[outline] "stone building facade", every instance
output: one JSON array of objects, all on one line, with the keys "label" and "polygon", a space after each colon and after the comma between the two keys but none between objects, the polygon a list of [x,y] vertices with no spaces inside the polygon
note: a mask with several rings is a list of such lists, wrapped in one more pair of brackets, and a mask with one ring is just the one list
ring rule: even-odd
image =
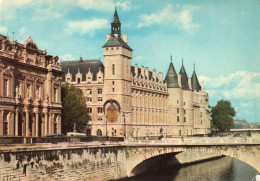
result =
[{"label": "stone building facade", "polygon": [[150,71],[148,67],[138,67],[137,65],[131,66],[132,54],[132,50],[128,44],[128,35],[124,33],[121,39],[121,24],[116,10],[111,25],[111,34],[107,34],[106,42],[103,47],[104,64],[99,60],[85,60],[81,59],[76,61],[62,61],[61,65],[64,73],[62,79],[64,82],[68,82],[82,89],[83,93],[87,98],[87,104],[91,120],[90,122],[92,129],[87,131],[93,135],[112,136],[140,137],[151,136],[159,137],[164,136],[180,136],[187,135],[208,134],[210,130],[208,95],[198,81],[195,70],[191,78],[188,78],[183,64],[178,75],[171,61],[168,72],[164,80],[161,71],[157,75],[156,70]]},{"label": "stone building facade", "polygon": [[46,136],[47,134],[60,133],[61,131],[61,101],[60,97],[61,85],[61,67],[58,62],[58,57],[56,56],[47,55],[47,52],[39,50],[37,46],[33,41],[31,37],[27,37],[26,41],[22,44],[15,41],[10,41],[8,36],[4,36],[0,34],[0,135],[11,136]]}]

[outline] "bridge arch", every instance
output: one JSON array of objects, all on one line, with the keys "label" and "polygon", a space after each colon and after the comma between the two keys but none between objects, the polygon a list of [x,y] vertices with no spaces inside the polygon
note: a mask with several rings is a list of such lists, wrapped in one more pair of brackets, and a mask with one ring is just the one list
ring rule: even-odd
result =
[{"label": "bridge arch", "polygon": [[181,152],[188,151],[192,152],[197,151],[209,153],[213,153],[232,157],[242,161],[246,163],[254,168],[260,173],[260,163],[259,165],[260,157],[260,145],[218,145],[214,146],[210,145],[204,146],[195,145],[169,146],[161,145],[163,146],[130,146],[126,149],[127,153],[127,176],[133,176],[137,174],[142,171],[139,166],[143,161],[165,155],[166,157],[175,155]]}]

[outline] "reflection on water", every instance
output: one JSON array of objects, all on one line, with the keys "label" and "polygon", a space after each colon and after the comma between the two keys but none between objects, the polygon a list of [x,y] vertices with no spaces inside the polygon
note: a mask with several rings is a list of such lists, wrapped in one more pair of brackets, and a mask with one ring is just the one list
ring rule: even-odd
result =
[{"label": "reflection on water", "polygon": [[195,164],[180,168],[173,167],[162,170],[152,171],[143,175],[126,179],[123,180],[132,181],[251,181],[257,173],[255,169],[245,163],[233,158],[229,157],[223,157],[216,160]]}]

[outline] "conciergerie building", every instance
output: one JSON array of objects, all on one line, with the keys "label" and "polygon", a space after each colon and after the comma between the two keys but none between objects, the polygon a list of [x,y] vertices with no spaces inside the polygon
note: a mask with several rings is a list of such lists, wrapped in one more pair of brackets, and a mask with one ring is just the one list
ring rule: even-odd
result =
[{"label": "conciergerie building", "polygon": [[195,70],[195,68],[191,78],[187,76],[183,63],[179,74],[176,73],[174,66],[171,60],[167,74],[164,80],[161,72],[157,73],[155,69],[151,71],[148,67],[138,67],[138,65],[131,66],[132,54],[133,50],[128,44],[128,34],[121,35],[121,25],[118,14],[116,9],[111,24],[111,33],[106,36],[106,42],[103,46],[104,65],[100,60],[84,60],[62,61],[61,64],[63,73],[62,81],[67,82],[74,85],[82,90],[87,99],[88,112],[91,117],[90,123],[91,127],[86,130],[88,135],[109,136],[124,136],[127,138],[151,136],[149,137],[199,135],[209,134],[210,130],[210,107],[208,103],[208,95],[199,83]]}]

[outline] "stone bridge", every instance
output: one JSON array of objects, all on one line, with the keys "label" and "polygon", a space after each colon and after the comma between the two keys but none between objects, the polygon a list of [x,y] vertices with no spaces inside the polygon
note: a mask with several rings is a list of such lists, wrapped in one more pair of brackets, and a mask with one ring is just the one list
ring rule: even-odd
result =
[{"label": "stone bridge", "polygon": [[181,138],[162,140],[154,140],[115,142],[83,142],[50,144],[52,143],[38,144],[0,145],[0,180],[60,180],[113,180],[138,174],[151,165],[156,165],[160,162],[163,164],[168,160],[181,152],[197,152],[214,153],[220,155],[226,155],[240,160],[250,165],[260,172],[260,140],[249,138],[224,138],[193,138],[179,139]]},{"label": "stone bridge", "polygon": [[250,165],[256,169],[260,174],[260,141],[252,139],[240,138],[206,138],[198,139],[190,138],[192,139],[179,140],[181,139],[176,139],[157,141],[136,141],[128,142],[126,149],[127,173],[128,176],[132,176],[137,174],[143,171],[142,169],[149,163],[144,163],[148,160],[155,159],[160,157],[163,159],[167,160],[172,157],[181,152],[187,151],[192,152],[199,152],[212,153],[216,154],[229,156],[235,158],[244,162]]}]

